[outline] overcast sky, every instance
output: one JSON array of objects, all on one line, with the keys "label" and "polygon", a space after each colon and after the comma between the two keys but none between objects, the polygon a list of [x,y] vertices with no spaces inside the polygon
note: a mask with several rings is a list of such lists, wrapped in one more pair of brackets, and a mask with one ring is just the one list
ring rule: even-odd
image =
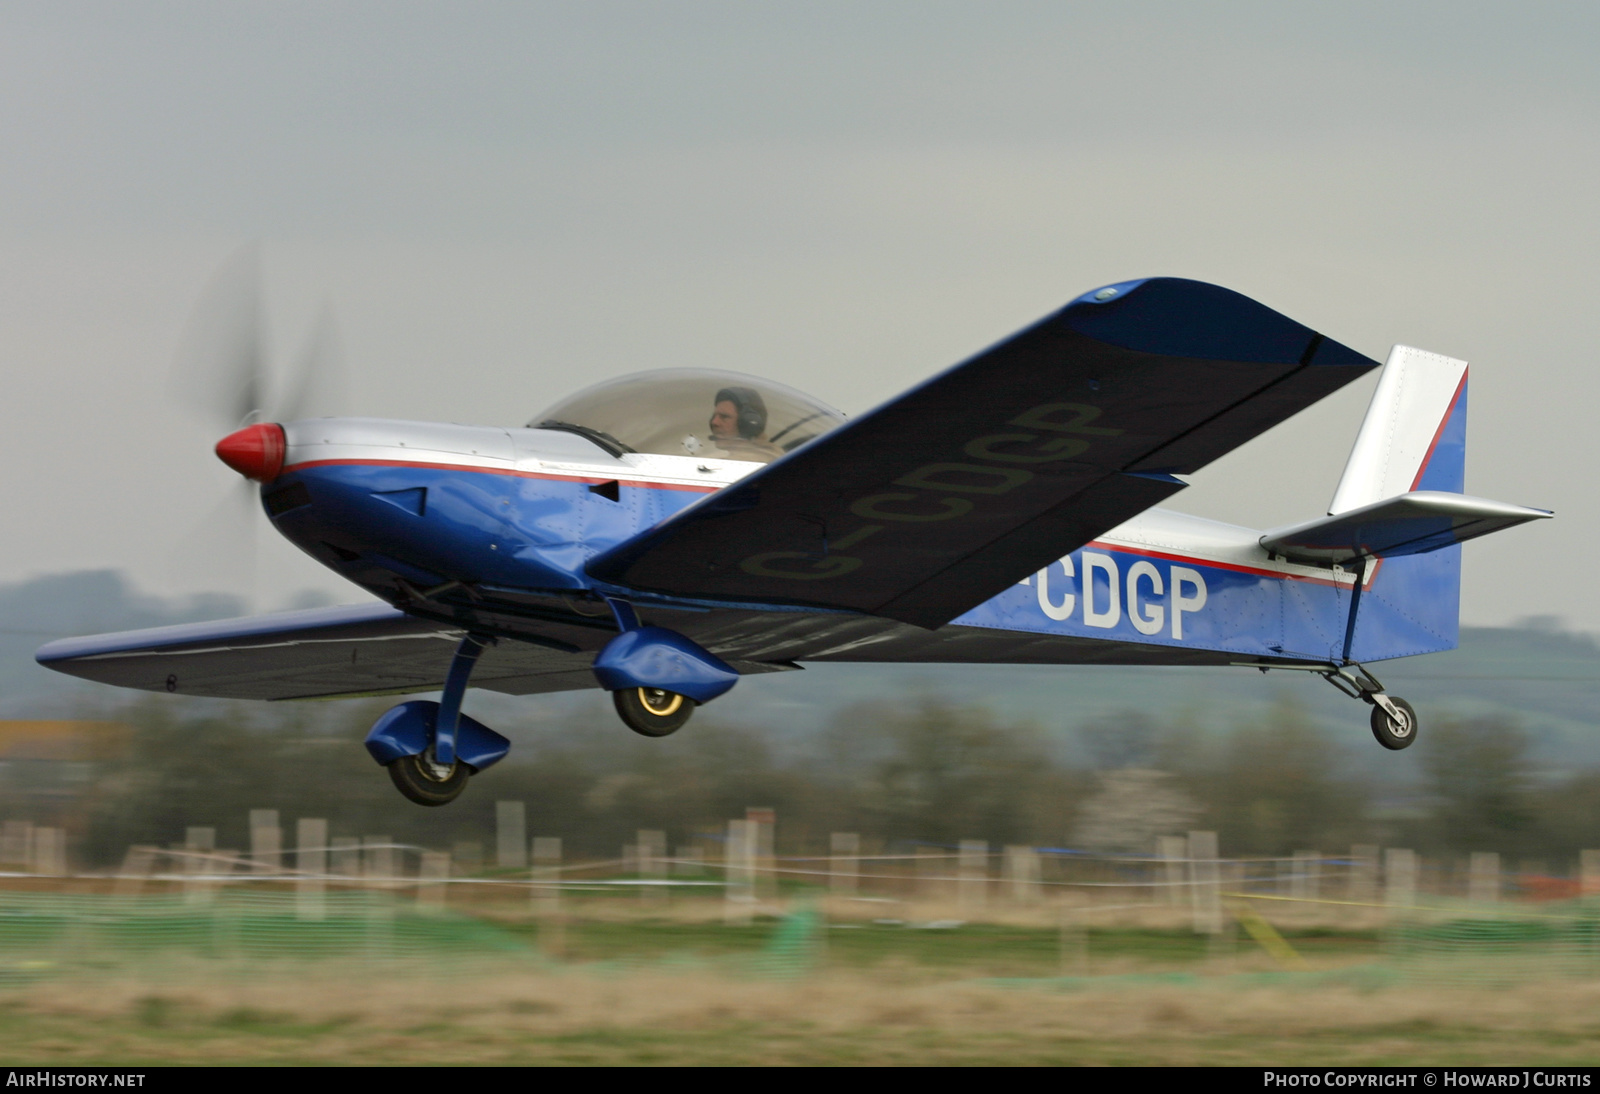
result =
[{"label": "overcast sky", "polygon": [[[349,413],[516,425],[576,387],[643,368],[700,365],[766,374],[857,413],[1104,282],[1154,275],[1188,276],[1233,287],[1379,359],[1399,341],[1472,361],[1468,492],[1558,510],[1557,519],[1467,546],[1463,620],[1494,624],[1545,613],[1600,631],[1600,588],[1585,557],[1600,532],[1593,496],[1597,245],[1600,241],[1600,5],[1350,3],[691,3],[52,3],[0,3],[0,442],[8,533],[0,543],[0,581],[82,567],[124,567],[149,591],[253,590],[260,607],[277,607],[305,587],[361,598],[254,520],[261,548],[251,577],[233,477],[209,452],[220,431],[176,400],[168,376],[185,321],[208,278],[241,243],[261,241],[274,355],[288,363],[325,298],[338,310],[350,375]],[[1207,469],[1173,507],[1263,528],[1323,513],[1372,389],[1368,379]]]}]

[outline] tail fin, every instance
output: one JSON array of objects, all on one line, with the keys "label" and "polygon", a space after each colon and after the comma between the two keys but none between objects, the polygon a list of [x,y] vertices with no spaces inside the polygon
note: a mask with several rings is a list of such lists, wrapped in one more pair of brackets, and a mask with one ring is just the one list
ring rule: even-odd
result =
[{"label": "tail fin", "polygon": [[[1464,485],[1468,363],[1398,344],[1391,350],[1328,512],[1335,515],[1418,490],[1463,493]],[[1428,553],[1385,559],[1365,567],[1366,587],[1347,626],[1344,657],[1358,661],[1372,661],[1455,648],[1459,644],[1460,548],[1459,544]]]},{"label": "tail fin", "polygon": [[1328,512],[1335,515],[1414,491],[1429,490],[1463,493],[1468,363],[1399,344],[1391,351]]},{"label": "tail fin", "polygon": [[1270,553],[1312,564],[1364,565],[1361,560],[1425,554],[1526,522],[1550,516],[1549,512],[1472,497],[1463,494],[1467,363],[1399,345],[1391,353],[1326,518],[1269,531],[1260,542]]},{"label": "tail fin", "polygon": [[1373,661],[1456,648],[1458,632],[1461,541],[1552,515],[1548,512],[1463,495],[1468,371],[1466,362],[1404,346],[1392,348],[1326,517],[1270,531],[1259,542],[1271,553],[1294,561],[1343,569],[1354,567],[1362,582],[1341,607],[1344,660]]}]

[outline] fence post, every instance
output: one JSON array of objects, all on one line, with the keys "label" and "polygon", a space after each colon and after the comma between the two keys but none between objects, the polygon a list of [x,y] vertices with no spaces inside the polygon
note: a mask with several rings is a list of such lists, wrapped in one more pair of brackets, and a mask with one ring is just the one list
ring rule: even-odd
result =
[{"label": "fence post", "polygon": [[636,830],[636,843],[639,866],[641,900],[655,902],[665,898],[665,890],[659,883],[666,880],[666,837],[664,832],[659,830]]},{"label": "fence post", "polygon": [[1217,935],[1222,932],[1223,924],[1220,894],[1220,866],[1216,833],[1209,831],[1193,831],[1188,834],[1187,856],[1189,860],[1193,919],[1193,929],[1197,934]]},{"label": "fence post", "polygon": [[560,887],[562,863],[562,840],[558,837],[536,837],[532,840],[533,878],[535,883],[531,890],[532,902],[536,915],[550,915],[559,911],[561,891]]},{"label": "fence post", "polygon": [[451,871],[451,855],[443,852],[422,852],[418,878],[417,903],[419,910],[429,914],[437,914],[443,911],[446,901],[446,890]]},{"label": "fence post", "polygon": [[1600,850],[1581,850],[1579,858],[1580,893],[1584,897],[1592,897],[1600,893]]},{"label": "fence post", "polygon": [[770,807],[746,807],[746,819],[753,827],[749,830],[750,852],[752,871],[751,883],[754,895],[764,899],[769,899],[775,896],[778,890],[775,854],[775,810]]},{"label": "fence post", "polygon": [[834,896],[845,897],[855,896],[859,888],[859,872],[860,838],[858,833],[835,832],[830,837],[829,886]]},{"label": "fence post", "polygon": [[689,878],[700,878],[704,876],[704,864],[705,856],[703,847],[695,845],[680,845],[676,850],[670,872],[673,876]]},{"label": "fence post", "polygon": [[1469,859],[1469,878],[1468,891],[1469,901],[1475,904],[1497,904],[1501,898],[1501,873],[1500,856],[1493,852],[1471,852]]},{"label": "fence post", "polygon": [[251,858],[254,865],[254,872],[258,874],[275,875],[281,872],[282,831],[279,821],[279,812],[274,809],[253,809],[248,812],[251,844]]},{"label": "fence post", "polygon": [[1407,917],[1414,908],[1416,900],[1417,862],[1414,852],[1408,849],[1389,848],[1384,851],[1384,874],[1385,904],[1391,919]]},{"label": "fence post", "polygon": [[497,838],[496,843],[496,866],[501,869],[522,870],[528,867],[527,856],[528,846],[526,834],[525,804],[520,801],[496,801]]},{"label": "fence post", "polygon": [[[215,849],[216,828],[207,826],[194,826],[186,829],[181,872],[195,879],[213,866],[203,856],[211,855]],[[185,880],[184,885],[186,903],[204,903],[209,897],[209,887],[197,880]]]},{"label": "fence post", "polygon": [[1007,845],[1004,854],[1004,869],[1008,895],[1012,903],[1022,906],[1031,906],[1037,904],[1040,896],[1040,870],[1039,855],[1035,849],[1026,845]]},{"label": "fence post", "polygon": [[1189,895],[1186,891],[1186,876],[1187,840],[1181,836],[1158,836],[1156,843],[1156,854],[1161,861],[1163,886],[1165,890],[1164,903],[1177,907],[1190,903]]},{"label": "fence post", "polygon": [[562,840],[558,837],[536,837],[532,840],[533,882],[531,892],[534,914],[540,919],[539,938],[541,947],[549,956],[558,957],[564,952],[564,922],[561,917]]},{"label": "fence post", "polygon": [[970,910],[984,907],[986,901],[988,882],[988,842],[980,840],[961,840],[959,844],[958,861],[958,906]]},{"label": "fence post", "polygon": [[319,818],[299,818],[296,827],[296,906],[298,919],[319,920],[325,918],[325,876],[327,872],[327,820]]},{"label": "fence post", "polygon": [[397,878],[396,861],[392,838],[387,835],[372,835],[363,837],[363,872],[367,887],[381,887],[386,888]]},{"label": "fence post", "polygon": [[1322,855],[1319,850],[1296,850],[1293,855],[1293,870],[1290,895],[1301,901],[1317,901],[1320,897],[1320,871]]},{"label": "fence post", "polygon": [[1375,902],[1377,897],[1377,870],[1380,850],[1378,846],[1367,844],[1354,844],[1350,852],[1351,862],[1348,875],[1347,898],[1353,902],[1367,904]]},{"label": "fence post", "polygon": [[64,876],[68,873],[66,849],[66,834],[64,828],[45,826],[40,826],[33,829],[35,852],[35,872],[49,876]]},{"label": "fence post", "polygon": [[728,925],[748,925],[751,919],[752,905],[755,898],[753,890],[754,824],[748,820],[729,819],[724,848],[724,874],[725,884],[724,919]]},{"label": "fence post", "polygon": [[[184,850],[194,855],[210,854],[214,852],[215,846],[216,828],[207,826],[195,826],[186,828],[185,835]],[[195,869],[188,872],[201,872]]]},{"label": "fence post", "polygon": [[30,821],[22,820],[5,821],[0,833],[0,861],[7,865],[31,871],[33,864],[33,826]]}]

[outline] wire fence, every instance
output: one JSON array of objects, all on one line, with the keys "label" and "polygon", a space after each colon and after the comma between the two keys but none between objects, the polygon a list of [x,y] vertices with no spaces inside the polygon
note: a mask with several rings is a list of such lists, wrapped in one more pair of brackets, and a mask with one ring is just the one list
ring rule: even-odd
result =
[{"label": "wire fence", "polygon": [[543,967],[552,949],[540,940],[599,901],[633,898],[649,911],[717,908],[729,927],[776,919],[764,961],[791,973],[816,961],[827,917],[899,922],[922,918],[948,925],[989,918],[1058,929],[1064,969],[1090,932],[1134,925],[1184,930],[1216,940],[1246,935],[1283,971],[1311,972],[1293,937],[1318,926],[1374,933],[1384,968],[1416,981],[1490,985],[1556,977],[1600,977],[1600,854],[1585,852],[1572,878],[1503,871],[1497,855],[1479,854],[1462,864],[1425,863],[1406,849],[1359,846],[1338,857],[1307,851],[1279,857],[1222,858],[1212,832],[1161,838],[1156,854],[1096,853],[1074,848],[927,844],[884,853],[863,853],[855,836],[835,836],[833,855],[773,854],[770,821],[736,821],[712,849],[667,855],[662,833],[644,832],[616,858],[566,862],[555,839],[500,841],[520,851],[522,862],[473,867],[447,852],[379,837],[327,841],[325,822],[313,822],[291,852],[283,851],[280,833],[261,825],[249,853],[208,848],[203,829],[183,847],[134,846],[116,870],[68,870],[62,838],[46,829],[0,834],[0,857],[26,849],[24,868],[0,872],[0,984],[123,966],[159,976],[179,968],[264,969],[307,965],[467,972],[476,968]]}]

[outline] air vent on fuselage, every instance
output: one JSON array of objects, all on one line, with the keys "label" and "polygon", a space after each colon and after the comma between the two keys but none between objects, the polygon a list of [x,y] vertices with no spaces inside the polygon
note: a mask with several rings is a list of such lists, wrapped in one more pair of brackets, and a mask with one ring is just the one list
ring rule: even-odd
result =
[{"label": "air vent on fuselage", "polygon": [[620,488],[618,480],[610,480],[588,486],[591,492],[613,502],[620,502]]},{"label": "air vent on fuselage", "polygon": [[374,492],[371,496],[376,499],[385,502],[413,515],[424,516],[426,511],[427,491],[425,487],[412,488],[388,491]]}]

